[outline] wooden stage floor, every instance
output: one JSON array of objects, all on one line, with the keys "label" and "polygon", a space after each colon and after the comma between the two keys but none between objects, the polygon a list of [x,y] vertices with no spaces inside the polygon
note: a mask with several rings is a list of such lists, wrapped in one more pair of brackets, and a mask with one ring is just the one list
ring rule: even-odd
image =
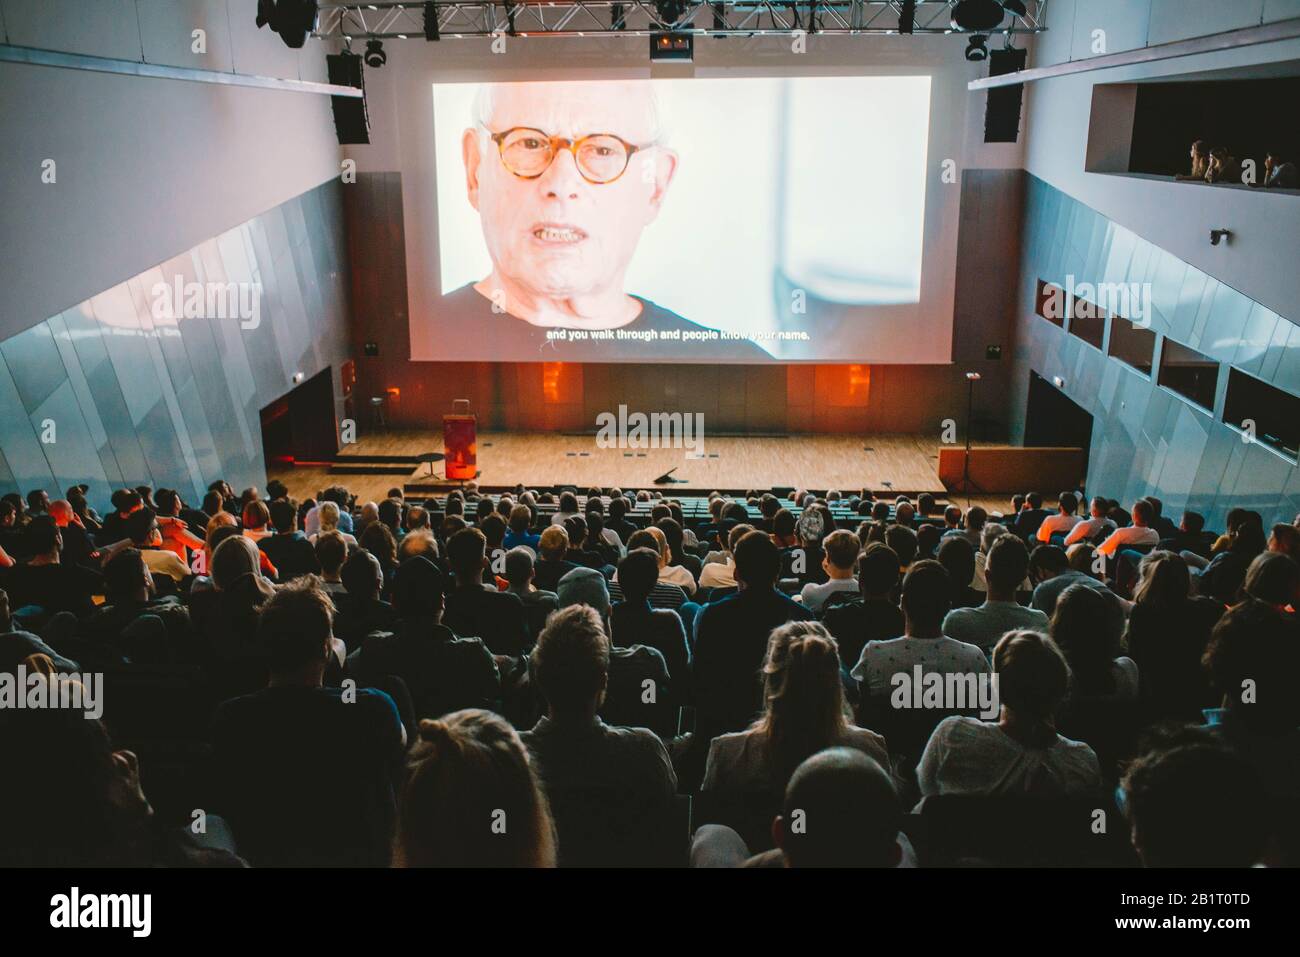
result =
[{"label": "wooden stage floor", "polygon": [[[707,494],[710,490],[737,491],[787,486],[850,492],[866,487],[876,492],[947,494],[937,474],[938,441],[931,435],[821,435],[705,437],[701,457],[685,449],[625,449],[597,447],[594,434],[480,433],[477,446],[480,487],[488,491],[512,488],[518,482],[537,489],[563,485],[658,489],[680,495]],[[433,479],[428,465],[413,464],[419,454],[441,448],[441,435],[433,431],[382,433],[361,438],[342,452],[334,469],[324,465],[275,468],[268,475],[284,482],[297,499],[313,496],[326,485],[343,484],[365,501],[381,499],[392,486],[418,496],[457,486],[442,480],[441,463],[433,463]],[[656,486],[652,479],[674,467],[682,483]],[[337,465],[366,472],[341,472]]]}]

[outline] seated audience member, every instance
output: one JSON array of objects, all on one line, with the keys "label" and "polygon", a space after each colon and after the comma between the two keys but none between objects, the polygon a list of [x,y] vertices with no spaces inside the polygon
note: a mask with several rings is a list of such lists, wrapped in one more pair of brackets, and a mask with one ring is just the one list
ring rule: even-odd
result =
[{"label": "seated audience member", "polygon": [[1192,143],[1190,150],[1191,169],[1189,174],[1176,174],[1175,179],[1181,181],[1204,181],[1209,168],[1209,147],[1206,141],[1198,139]]},{"label": "seated audience member", "polygon": [[650,596],[658,580],[659,554],[647,548],[633,548],[619,564],[618,570],[623,600],[612,607],[610,619],[610,636],[613,646],[625,648],[640,645],[658,650],[663,657],[674,687],[682,689],[687,688],[690,671],[690,650],[682,621],[677,612],[670,609],[655,609],[650,602]]},{"label": "seated audience member", "polygon": [[805,607],[815,614],[820,612],[826,599],[836,592],[857,593],[858,584],[854,574],[854,568],[860,548],[860,542],[855,533],[845,530],[836,530],[825,537],[823,545],[822,567],[828,578],[824,584],[809,583],[803,586],[801,597]]},{"label": "seated audience member", "polygon": [[[69,502],[65,500],[55,500],[49,504],[47,513],[59,528],[63,543],[61,561],[93,568],[97,566],[98,560],[93,541]],[[191,537],[194,542],[201,546],[201,540]],[[181,559],[184,560],[184,552],[182,548]]]},{"label": "seated audience member", "polygon": [[214,809],[230,821],[241,855],[258,866],[387,866],[390,857],[394,813],[393,778],[407,739],[392,697],[368,687],[349,691],[322,685],[330,653],[332,605],[313,577],[306,577],[282,587],[263,609],[257,625],[257,636],[270,655],[270,684],[266,689],[222,703],[212,724]]},{"label": "seated audience member", "polygon": [[606,531],[613,532],[620,540],[625,545],[631,535],[637,530],[637,526],[625,519],[629,509],[628,500],[621,495],[611,495],[608,511],[608,520],[606,524]]},{"label": "seated audience member", "polygon": [[1029,557],[1024,543],[1012,536],[1002,536],[993,545],[988,555],[985,573],[988,589],[986,601],[978,607],[953,609],[943,621],[942,632],[950,638],[990,651],[1006,632],[1022,629],[1036,630],[1046,634],[1048,627],[1048,616],[1041,611],[1019,605],[1016,599],[1017,590],[1025,579],[1029,564]]},{"label": "seated audience member", "polygon": [[565,491],[560,495],[556,513],[551,518],[551,525],[564,526],[568,518],[580,514],[577,496],[571,491]]},{"label": "seated audience member", "polygon": [[482,583],[483,570],[489,568],[484,535],[477,529],[469,528],[458,532],[447,542],[447,556],[454,578],[454,588],[447,594],[444,622],[455,634],[481,637],[493,654],[514,657],[519,657],[532,642],[525,607],[519,596],[511,592],[501,592]]},{"label": "seated audience member", "polygon": [[834,747],[816,753],[797,767],[786,786],[782,810],[772,823],[773,850],[751,857],[740,836],[729,828],[709,824],[698,829],[692,851],[692,867],[884,868],[898,867],[904,858],[900,828],[903,818],[902,807],[888,770],[865,751],[850,747]]},{"label": "seated audience member", "polygon": [[[593,789],[624,791],[645,802],[645,809],[666,808],[676,791],[676,779],[667,749],[658,737],[649,729],[609,726],[599,716],[610,678],[610,644],[597,610],[575,604],[555,612],[544,629],[531,656],[534,680],[546,703],[546,713],[531,730],[520,735],[556,812],[564,794]],[[562,832],[560,850],[564,853]]]},{"label": "seated audience member", "polygon": [[1160,536],[1150,525],[1154,518],[1154,509],[1147,499],[1139,499],[1134,505],[1131,512],[1132,525],[1115,529],[1096,549],[1103,556],[1114,557],[1121,549],[1134,546],[1143,547],[1153,547],[1158,544]]},{"label": "seated audience member", "polygon": [[556,862],[556,841],[549,806],[519,735],[502,717],[484,710],[461,710],[438,720],[421,720],[418,739],[408,759],[408,772],[398,800],[398,819],[393,861],[395,867],[554,867]]},{"label": "seated audience member", "polygon": [[916,530],[916,558],[935,559],[941,536],[939,527],[932,523],[920,523]]},{"label": "seated audience member", "polygon": [[702,563],[698,556],[685,551],[685,540],[683,526],[671,517],[655,522],[655,527],[663,533],[668,552],[667,563],[669,567],[685,570],[690,576],[692,586],[697,585],[702,569]]},{"label": "seated audience member", "polygon": [[975,575],[971,586],[975,591],[986,594],[988,587],[985,572],[988,552],[996,540],[1011,533],[1002,523],[989,521],[985,523],[981,532],[981,538],[979,550],[975,553],[976,567]]},{"label": "seated audience member", "polygon": [[126,521],[130,514],[145,506],[139,492],[131,489],[119,489],[114,492],[110,499],[113,509],[104,519],[98,532],[95,537],[96,544],[100,546],[110,545],[128,538]]},{"label": "seated audience member", "polygon": [[[58,708],[0,708],[0,749],[8,767],[21,772],[9,775],[0,793],[0,867],[116,868],[137,867],[242,867],[245,863],[231,851],[217,847],[216,836],[227,829],[214,812],[207,817],[207,837],[199,840],[188,827],[168,827],[157,818],[142,788],[140,761],[132,751],[114,748],[104,724],[77,710]],[[59,685],[74,679],[32,674],[30,680]]]},{"label": "seated audience member", "polygon": [[1162,540],[1172,537],[1178,533],[1178,527],[1168,518],[1163,515],[1163,501],[1154,495],[1149,495],[1144,498],[1152,505],[1152,512],[1151,527],[1155,530]]},{"label": "seated audience member", "polygon": [[1050,625],[1050,635],[1064,655],[1071,673],[1070,695],[1080,697],[1113,697],[1136,700],[1139,693],[1139,674],[1137,666],[1131,658],[1120,654],[1124,625],[1122,615],[1116,620],[1113,606],[1102,593],[1085,585],[1072,585],[1063,591],[1056,602]]},{"label": "seated audience member", "polygon": [[1265,602],[1293,620],[1295,608],[1300,608],[1300,566],[1290,556],[1272,552],[1263,552],[1256,557],[1248,568],[1243,588],[1243,595]]},{"label": "seated audience member", "polygon": [[1210,732],[1241,756],[1256,772],[1269,795],[1300,798],[1300,702],[1294,692],[1295,676],[1300,668],[1300,628],[1268,603],[1251,598],[1228,610],[1216,625],[1202,662],[1220,699],[1220,707],[1204,711]]},{"label": "seated audience member", "polygon": [[695,747],[704,748],[718,734],[747,727],[762,708],[762,690],[757,677],[767,651],[767,640],[773,629],[791,621],[809,620],[812,616],[807,610],[775,588],[780,566],[780,551],[772,538],[757,530],[744,536],[736,545],[735,555],[738,592],[703,607],[696,618],[693,672],[697,714]]},{"label": "seated audience member", "polygon": [[797,547],[800,542],[796,533],[797,523],[794,514],[789,509],[779,508],[772,518],[772,526],[771,537],[778,548],[785,549]]},{"label": "seated audience member", "polygon": [[799,544],[783,551],[780,579],[795,578],[801,587],[811,584],[822,585],[829,579],[824,567],[825,552],[822,543],[823,538],[835,528],[834,518],[825,505],[814,503],[806,507],[796,522],[796,534]]},{"label": "seated audience member", "polygon": [[1267,543],[1267,548],[1269,552],[1287,555],[1296,561],[1300,563],[1300,527],[1278,523],[1272,527]]},{"label": "seated audience member", "polygon": [[1058,499],[1058,513],[1048,515],[1039,526],[1034,536],[1038,542],[1049,543],[1054,535],[1067,535],[1081,520],[1077,514],[1078,506],[1078,498],[1073,492],[1062,492]]},{"label": "seated audience member", "polygon": [[265,683],[268,661],[266,645],[257,636],[257,622],[261,607],[275,594],[275,587],[261,574],[258,563],[259,551],[254,543],[230,529],[213,551],[211,584],[208,588],[190,593],[191,618],[198,635],[205,661],[205,668],[221,693],[231,696],[250,691]]},{"label": "seated audience member", "polygon": [[745,534],[755,530],[752,525],[737,521],[723,537],[720,533],[719,538],[723,548],[721,561],[709,561],[703,566],[699,581],[701,587],[723,589],[736,587],[734,553],[735,546]]},{"label": "seated audience member", "polygon": [[701,790],[719,789],[735,793],[783,793],[793,771],[807,758],[828,747],[849,746],[862,751],[886,767],[890,762],[884,738],[871,731],[853,726],[848,718],[840,674],[840,658],[835,642],[822,624],[815,622],[791,622],[772,630],[762,668],[764,712],[748,729],[715,737],[710,746]]},{"label": "seated audience member", "polygon": [[975,549],[971,545],[968,539],[962,536],[948,536],[943,539],[937,554],[937,560],[947,571],[952,589],[950,604],[953,609],[976,607],[984,603],[985,593],[976,591],[972,586],[976,567]]},{"label": "seated audience member", "polygon": [[[1055,545],[1039,545],[1030,555],[1030,579],[1035,585],[1030,603],[1033,608],[1051,616],[1061,593],[1071,586],[1078,585],[1093,589],[1103,596],[1110,606],[1111,623],[1118,636],[1122,633],[1129,604],[1092,574],[1075,566],[1066,552]],[[1091,553],[1089,545],[1070,546],[1085,550],[1075,553],[1086,569],[1091,563],[1082,559]]]},{"label": "seated audience member", "polygon": [[1284,154],[1280,149],[1270,148],[1266,153],[1263,166],[1264,176],[1262,180],[1250,185],[1266,188],[1274,188],[1295,190],[1300,187],[1300,177],[1295,163],[1284,159]]},{"label": "seated audience member", "polygon": [[385,586],[384,590],[386,594],[397,565],[397,543],[389,528],[376,519],[359,528],[356,547],[364,548],[378,560],[384,573]]},{"label": "seated audience member", "polygon": [[525,546],[515,546],[508,551],[505,558],[505,577],[508,583],[508,591],[518,597],[525,607],[530,638],[529,647],[535,642],[550,614],[558,608],[558,600],[555,592],[542,590],[535,586],[534,553]]},{"label": "seated audience member", "polygon": [[574,515],[567,518],[564,526],[570,545],[565,558],[576,566],[600,570],[606,565],[605,555],[595,550],[589,540],[589,531],[585,518],[580,515]]},{"label": "seated audience member", "polygon": [[[154,596],[152,579],[142,554],[135,548],[126,548],[116,553],[105,565],[103,571],[106,601],[82,626],[82,634],[98,645],[119,651],[134,663],[161,663],[185,660],[193,653],[189,610],[173,596],[158,598]],[[140,621],[143,615],[157,617],[156,627],[149,627]]]},{"label": "seated audience member", "polygon": [[348,519],[347,527],[351,524],[351,516],[342,512],[337,502],[326,500],[321,503],[316,510],[316,515],[318,526],[318,531],[308,535],[310,541],[314,542],[319,532],[334,531],[339,532],[350,547],[357,547],[358,543],[356,538],[345,528],[344,517]]},{"label": "seated audience member", "polygon": [[[944,532],[944,538],[955,536],[966,539],[974,549],[979,549],[981,532],[988,518],[987,512],[982,506],[971,506],[962,517],[962,523],[960,527],[954,527]],[[949,506],[950,510],[956,508],[956,506]]]},{"label": "seated audience member", "polygon": [[962,716],[947,717],[936,727],[916,769],[920,795],[953,794],[988,795],[996,794],[1054,796],[1085,793],[1103,786],[1098,757],[1087,744],[1062,737],[1055,731],[1054,714],[1069,689],[1070,673],[1063,655],[1050,638],[1036,631],[1012,631],[999,640],[992,659],[1002,712],[995,723]]},{"label": "seated audience member", "polygon": [[896,554],[885,544],[873,543],[859,556],[857,578],[860,600],[841,603],[828,607],[823,616],[823,623],[836,640],[843,665],[848,669],[856,665],[866,644],[873,641],[884,641],[902,636],[905,630],[904,616],[893,596],[900,579],[900,565]]},{"label": "seated audience member", "polygon": [[[655,551],[659,556],[659,578],[651,593],[650,600],[652,607],[677,610],[689,630],[693,620],[695,605],[688,601],[688,592],[680,582],[691,577],[684,569],[667,565],[668,554],[665,537],[659,528],[651,526],[634,533],[628,540],[628,549],[645,548]],[[621,601],[623,596],[616,571],[610,587],[611,599],[616,602]]]},{"label": "seated audience member", "polygon": [[438,565],[439,547],[433,533],[429,529],[422,527],[410,530],[403,536],[398,548],[397,556],[399,565],[412,557],[423,556]]},{"label": "seated audience member", "polygon": [[1242,170],[1239,162],[1226,147],[1219,146],[1211,149],[1209,163],[1205,176],[1205,181],[1211,183],[1227,183],[1238,184],[1242,182]]},{"label": "seated audience member", "polygon": [[75,672],[81,670],[78,662],[62,656],[36,635],[17,629],[11,615],[10,596],[0,588],[0,674],[15,674],[18,666],[34,656],[43,656],[49,659],[57,672]]},{"label": "seated audience member", "polygon": [[1205,517],[1195,511],[1184,511],[1179,526],[1162,537],[1158,548],[1175,552],[1189,551],[1208,560],[1213,539],[1204,532]]},{"label": "seated audience member", "polygon": [[959,674],[980,674],[989,672],[989,661],[979,647],[943,635],[941,626],[947,611],[951,585],[943,568],[937,561],[925,560],[915,564],[903,578],[901,604],[904,617],[904,628],[901,636],[892,639],[870,641],[865,644],[860,659],[852,670],[852,677],[858,681],[865,696],[886,701],[892,689],[892,675],[901,672],[910,675],[918,664],[926,673]]},{"label": "seated audience member", "polygon": [[417,718],[434,718],[462,708],[496,708],[501,695],[500,674],[490,649],[479,637],[460,637],[443,622],[444,586],[442,574],[427,558],[414,557],[398,569],[393,586],[394,611],[398,620],[389,632],[373,631],[362,637],[359,648],[348,655],[347,672],[361,684],[381,682],[388,674],[401,679],[409,690]]},{"label": "seated audience member", "polygon": [[11,609],[14,613],[28,606],[40,607],[47,617],[62,612],[68,612],[81,619],[93,612],[95,607],[92,595],[102,593],[102,581],[99,574],[85,567],[63,563],[61,559],[63,543],[61,531],[54,519],[47,515],[39,515],[27,525],[26,537],[32,557],[25,563],[16,564],[4,572],[3,585],[9,596]]},{"label": "seated audience member", "polygon": [[[351,551],[338,572],[340,589],[329,592],[335,604],[334,635],[343,641],[349,654],[361,647],[366,636],[375,631],[396,631],[398,624],[397,612],[391,604],[380,597],[383,585],[383,572],[378,560],[366,550],[358,548]],[[337,533],[328,533],[317,538],[318,552],[324,542],[337,541],[341,549],[346,547]]]},{"label": "seated audience member", "polygon": [[[314,546],[303,537],[302,541],[312,550],[314,564],[319,568],[323,587],[336,601],[342,595],[346,594],[346,586],[341,577],[341,570],[348,556],[348,547],[341,534],[337,530],[318,534]],[[274,541],[274,537],[263,541],[268,542]],[[292,560],[293,556],[286,556]]]},{"label": "seated audience member", "polygon": [[1166,551],[1156,551],[1145,556],[1139,566],[1139,579],[1134,591],[1134,602],[1127,623],[1124,643],[1140,674],[1140,694],[1155,717],[1194,720],[1212,701],[1207,679],[1201,668],[1201,660],[1213,629],[1223,612],[1223,606],[1210,598],[1192,596],[1190,575],[1186,563],[1179,555]]},{"label": "seated audience member", "polygon": [[[1251,514],[1232,532],[1220,544],[1216,543],[1214,556],[1204,568],[1195,574],[1199,594],[1211,596],[1225,605],[1231,605],[1239,599],[1251,561],[1266,549],[1266,540],[1257,512]],[[1183,553],[1184,560],[1192,561],[1188,553]]]},{"label": "seated audience member", "polygon": [[[172,551],[163,547],[163,539],[155,513],[149,507],[142,507],[131,514],[125,524],[130,544],[140,551],[153,576],[166,576],[178,585],[191,574],[189,566]],[[105,553],[114,551],[114,546],[109,546]]]},{"label": "seated audience member", "polygon": [[1141,755],[1127,767],[1120,789],[1133,847],[1144,867],[1203,867],[1216,868],[1253,866],[1263,858],[1269,834],[1269,818],[1261,812],[1264,795],[1256,771],[1238,755],[1211,741],[1184,738]]},{"label": "seated audience member", "polygon": [[884,533],[884,541],[894,552],[899,558],[901,569],[904,573],[916,559],[918,547],[916,533],[912,528],[906,525],[896,523],[888,526]]},{"label": "seated audience member", "polygon": [[539,557],[535,565],[535,573],[534,584],[541,590],[553,592],[564,575],[578,566],[564,558],[569,549],[569,538],[563,526],[553,525],[544,530],[539,539],[538,549]]},{"label": "seated audience member", "polygon": [[1089,517],[1081,520],[1072,527],[1066,535],[1064,543],[1067,547],[1080,542],[1095,543],[1108,537],[1116,528],[1115,524],[1108,516],[1110,505],[1107,499],[1095,497],[1091,500]]},{"label": "seated audience member", "polygon": [[243,507],[241,518],[243,534],[254,541],[259,542],[264,538],[272,534],[270,527],[270,515],[268,507],[265,502],[255,499],[250,501]]},{"label": "seated audience member", "polygon": [[905,496],[900,496],[895,506],[894,515],[894,523],[909,530],[913,530],[915,510],[913,506]]},{"label": "seated audience member", "polygon": [[311,543],[297,528],[297,510],[293,503],[286,499],[276,499],[269,505],[269,515],[273,533],[262,537],[258,542],[259,548],[269,557],[279,573],[279,580],[284,582],[309,574],[316,574],[322,571],[316,552]]},{"label": "seated audience member", "polygon": [[1013,520],[1009,525],[1010,530],[1024,541],[1029,541],[1033,539],[1044,521],[1051,516],[1051,512],[1043,507],[1043,499],[1041,494],[1037,492],[1026,493],[1024,507],[1018,511]]}]

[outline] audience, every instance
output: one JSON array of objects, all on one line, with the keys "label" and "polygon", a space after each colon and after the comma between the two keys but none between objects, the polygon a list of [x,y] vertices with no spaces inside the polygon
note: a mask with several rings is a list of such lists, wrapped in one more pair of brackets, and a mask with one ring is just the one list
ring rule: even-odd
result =
[{"label": "audience", "polygon": [[988,554],[986,569],[987,598],[979,607],[957,608],[949,612],[942,622],[943,634],[958,641],[974,645],[989,653],[1004,634],[1012,630],[1027,629],[1048,632],[1048,617],[1044,612],[1019,605],[1016,595],[1029,569],[1029,556],[1024,544],[1015,536],[1002,536],[993,545]]}]

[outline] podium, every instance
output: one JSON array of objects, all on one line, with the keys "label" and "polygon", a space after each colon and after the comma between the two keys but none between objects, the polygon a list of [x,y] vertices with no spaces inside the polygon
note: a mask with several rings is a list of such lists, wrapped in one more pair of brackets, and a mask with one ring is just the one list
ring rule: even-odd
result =
[{"label": "podium", "polygon": [[469,412],[469,400],[456,400],[453,413],[443,416],[445,462],[445,478],[450,481],[471,481],[478,475],[476,449],[476,416]]}]

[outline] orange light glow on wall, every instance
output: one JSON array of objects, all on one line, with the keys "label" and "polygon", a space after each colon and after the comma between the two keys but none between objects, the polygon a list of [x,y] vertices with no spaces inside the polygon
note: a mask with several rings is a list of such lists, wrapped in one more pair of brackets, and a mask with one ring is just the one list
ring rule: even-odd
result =
[{"label": "orange light glow on wall", "polygon": [[543,395],[546,402],[556,403],[560,402],[561,388],[561,379],[564,373],[564,363],[555,362],[553,363],[543,363],[542,378]]},{"label": "orange light glow on wall", "polygon": [[849,399],[855,404],[865,404],[869,395],[870,383],[870,366],[856,364],[848,366],[848,387],[847,391]]}]

